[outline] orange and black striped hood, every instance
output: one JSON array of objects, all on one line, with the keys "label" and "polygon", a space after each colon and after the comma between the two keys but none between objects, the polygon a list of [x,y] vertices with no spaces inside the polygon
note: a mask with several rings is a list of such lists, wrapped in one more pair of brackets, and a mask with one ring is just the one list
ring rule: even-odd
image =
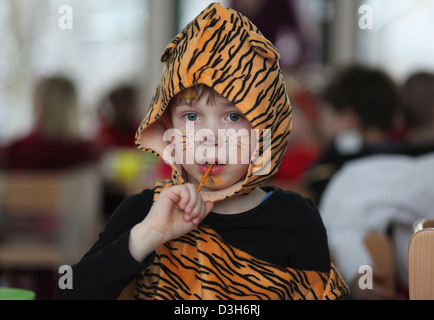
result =
[{"label": "orange and black striped hood", "polygon": [[[157,154],[164,159],[163,152],[168,143],[163,140],[165,127],[159,119],[174,96],[183,90],[194,85],[203,84],[213,88],[216,92],[230,101],[244,114],[259,135],[259,141],[252,155],[249,169],[245,180],[223,190],[202,195],[205,200],[217,201],[238,194],[245,194],[250,192],[272,176],[277,171],[286,148],[288,138],[291,128],[291,108],[284,81],[278,62],[279,54],[276,49],[246,17],[235,11],[214,3],[209,6],[190,23],[169,43],[160,60],[165,63],[162,76],[148,111],[136,134],[136,144],[139,149]],[[180,173],[181,168],[174,163],[172,178],[173,184],[180,184],[185,182]],[[267,158],[262,156],[269,153]]]}]

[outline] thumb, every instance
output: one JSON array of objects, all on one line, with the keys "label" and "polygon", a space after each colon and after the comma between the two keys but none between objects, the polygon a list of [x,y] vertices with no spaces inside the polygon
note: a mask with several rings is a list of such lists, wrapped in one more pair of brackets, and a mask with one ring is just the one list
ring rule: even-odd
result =
[{"label": "thumb", "polygon": [[205,214],[208,214],[212,209],[214,205],[215,204],[211,201],[206,201],[204,202],[205,208]]}]

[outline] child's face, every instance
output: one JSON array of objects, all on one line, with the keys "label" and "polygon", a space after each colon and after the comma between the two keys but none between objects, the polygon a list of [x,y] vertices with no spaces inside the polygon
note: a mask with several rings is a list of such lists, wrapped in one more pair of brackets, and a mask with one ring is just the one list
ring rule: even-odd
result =
[{"label": "child's face", "polygon": [[[194,137],[191,133],[193,127],[193,133],[199,141],[194,141],[194,164],[189,164],[187,160],[182,164],[188,182],[198,185],[207,169],[210,162],[215,164],[203,186],[203,190],[215,190],[227,188],[245,177],[249,166],[251,151],[250,135],[252,127],[249,122],[236,107],[225,98],[218,96],[213,99],[208,99],[209,93],[204,91],[200,99],[191,103],[181,102],[170,109],[170,116],[172,127],[182,133],[180,138],[183,144],[183,152],[185,153],[191,142],[187,136]],[[235,148],[233,137],[230,143],[230,132],[237,133]],[[207,135],[202,139],[197,138],[201,133]],[[214,156],[208,154],[209,150],[214,150]],[[209,133],[216,139],[209,139]],[[237,154],[234,159],[234,152]]]}]

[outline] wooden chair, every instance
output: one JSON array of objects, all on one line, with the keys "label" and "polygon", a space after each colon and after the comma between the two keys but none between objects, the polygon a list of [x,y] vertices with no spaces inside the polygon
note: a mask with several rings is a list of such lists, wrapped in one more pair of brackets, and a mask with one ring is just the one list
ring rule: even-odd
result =
[{"label": "wooden chair", "polygon": [[394,292],[396,288],[395,270],[393,249],[392,242],[390,238],[387,234],[378,232],[373,232],[365,237],[365,245],[369,252],[371,256],[375,266],[380,268],[386,271],[387,277],[385,280],[385,286],[390,292]]},{"label": "wooden chair", "polygon": [[[0,270],[4,271],[42,269],[58,270],[60,266],[65,264],[70,265],[78,261],[96,239],[101,223],[100,203],[101,199],[101,184],[99,172],[92,166],[63,172],[53,171],[42,172],[34,171],[0,172],[0,229],[4,230],[0,236]],[[40,232],[39,237],[31,232],[15,234],[11,231],[11,221],[33,221],[37,227],[43,222],[51,224],[48,228],[52,235],[51,237],[44,237],[44,229]]]},{"label": "wooden chair", "polygon": [[425,219],[417,221],[414,225],[414,233],[409,243],[408,254],[409,286],[409,290],[410,300],[434,300],[434,220]]}]

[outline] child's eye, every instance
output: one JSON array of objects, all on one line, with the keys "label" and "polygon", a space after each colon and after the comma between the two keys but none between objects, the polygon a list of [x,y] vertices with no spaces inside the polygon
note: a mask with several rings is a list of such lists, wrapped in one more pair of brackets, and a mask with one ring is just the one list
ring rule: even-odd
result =
[{"label": "child's eye", "polygon": [[199,117],[196,113],[189,112],[189,113],[184,114],[182,117],[187,121],[196,121],[200,118]]},{"label": "child's eye", "polygon": [[231,113],[226,116],[226,119],[231,122],[237,122],[241,120],[243,118],[242,115],[235,113]]}]

